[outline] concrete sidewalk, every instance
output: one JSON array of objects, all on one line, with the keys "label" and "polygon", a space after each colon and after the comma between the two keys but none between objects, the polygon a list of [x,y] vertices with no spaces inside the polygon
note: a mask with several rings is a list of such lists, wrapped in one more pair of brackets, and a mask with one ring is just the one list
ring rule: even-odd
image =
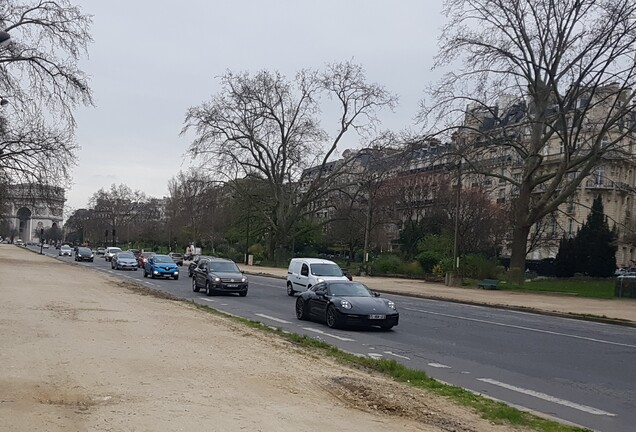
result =
[{"label": "concrete sidewalk", "polygon": [[[617,323],[636,327],[636,299],[602,299],[582,298],[570,295],[527,293],[513,291],[495,290],[483,290],[472,287],[450,287],[440,283],[435,283],[418,280],[388,278],[384,277],[365,277],[361,276],[354,279],[379,292],[407,295],[425,298],[529,311],[546,314],[588,319],[596,321]],[[270,276],[284,279],[287,275],[287,269],[241,265],[241,269],[248,274]]]}]

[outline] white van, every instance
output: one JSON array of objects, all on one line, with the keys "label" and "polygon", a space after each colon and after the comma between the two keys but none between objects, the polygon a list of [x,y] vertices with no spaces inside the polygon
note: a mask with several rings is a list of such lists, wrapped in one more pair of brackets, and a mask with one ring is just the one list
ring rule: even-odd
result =
[{"label": "white van", "polygon": [[290,262],[287,277],[287,295],[292,296],[297,292],[305,291],[315,284],[328,280],[349,280],[343,273],[342,269],[335,263],[329,260],[310,258],[293,258]]}]

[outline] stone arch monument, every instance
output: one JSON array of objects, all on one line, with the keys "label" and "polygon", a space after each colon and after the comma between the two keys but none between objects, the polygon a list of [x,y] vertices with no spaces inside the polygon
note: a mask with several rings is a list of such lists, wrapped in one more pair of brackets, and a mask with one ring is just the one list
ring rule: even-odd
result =
[{"label": "stone arch monument", "polygon": [[6,190],[4,213],[0,217],[8,222],[10,229],[9,237],[29,242],[39,238],[41,229],[47,229],[61,224],[63,217],[63,211],[65,200],[64,188],[31,184],[7,185]]}]

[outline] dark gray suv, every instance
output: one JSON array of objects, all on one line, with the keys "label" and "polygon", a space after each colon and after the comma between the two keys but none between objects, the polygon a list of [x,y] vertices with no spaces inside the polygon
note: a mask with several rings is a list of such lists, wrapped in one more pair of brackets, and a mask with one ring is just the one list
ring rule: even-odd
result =
[{"label": "dark gray suv", "polygon": [[197,267],[193,270],[192,285],[193,292],[198,292],[203,288],[208,296],[220,293],[237,293],[243,297],[247,295],[248,289],[248,280],[235,263],[231,260],[219,258],[203,258],[199,260]]}]

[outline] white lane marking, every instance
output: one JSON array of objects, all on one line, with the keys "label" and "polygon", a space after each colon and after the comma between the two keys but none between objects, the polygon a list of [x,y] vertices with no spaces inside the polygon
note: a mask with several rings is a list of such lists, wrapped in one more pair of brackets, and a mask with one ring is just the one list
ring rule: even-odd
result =
[{"label": "white lane marking", "polygon": [[383,355],[382,354],[374,353],[368,353],[367,355],[372,358],[375,359],[379,359],[383,357]]},{"label": "white lane marking", "polygon": [[443,364],[437,363],[428,363],[428,367],[429,366],[436,368],[446,368],[450,369],[452,367]]},{"label": "white lane marking", "polygon": [[216,300],[205,298],[199,297],[199,300],[201,300],[209,302],[215,302]]},{"label": "white lane marking", "polygon": [[626,347],[631,348],[636,348],[636,345],[615,342],[599,339],[552,331],[510,324],[501,323],[493,321],[465,317],[449,314],[435,312],[412,308],[402,307],[402,309],[435,315],[448,317],[463,320],[488,324],[504,327],[513,328],[535,332],[540,333],[566,337],[611,345]]},{"label": "white lane marking", "polygon": [[271,320],[277,322],[287,324],[291,324],[291,322],[281,319],[273,317],[268,315],[257,313],[255,315],[263,318]]},{"label": "white lane marking", "polygon": [[551,396],[544,393],[518,387],[495,380],[487,378],[477,378],[478,381],[484,382],[537,398],[554,403],[568,407],[594,415],[602,415],[614,417],[616,414],[611,413],[598,409]]},{"label": "white lane marking", "polygon": [[223,303],[222,302],[221,306],[226,306],[229,304]]},{"label": "white lane marking", "polygon": [[330,334],[318,329],[305,327],[302,329],[309,331],[315,332],[325,336],[331,337],[342,341],[356,341],[353,339]]},{"label": "white lane marking", "polygon": [[408,360],[410,360],[410,358],[405,356],[394,353],[390,351],[384,351],[384,353],[390,355],[400,358]]}]

